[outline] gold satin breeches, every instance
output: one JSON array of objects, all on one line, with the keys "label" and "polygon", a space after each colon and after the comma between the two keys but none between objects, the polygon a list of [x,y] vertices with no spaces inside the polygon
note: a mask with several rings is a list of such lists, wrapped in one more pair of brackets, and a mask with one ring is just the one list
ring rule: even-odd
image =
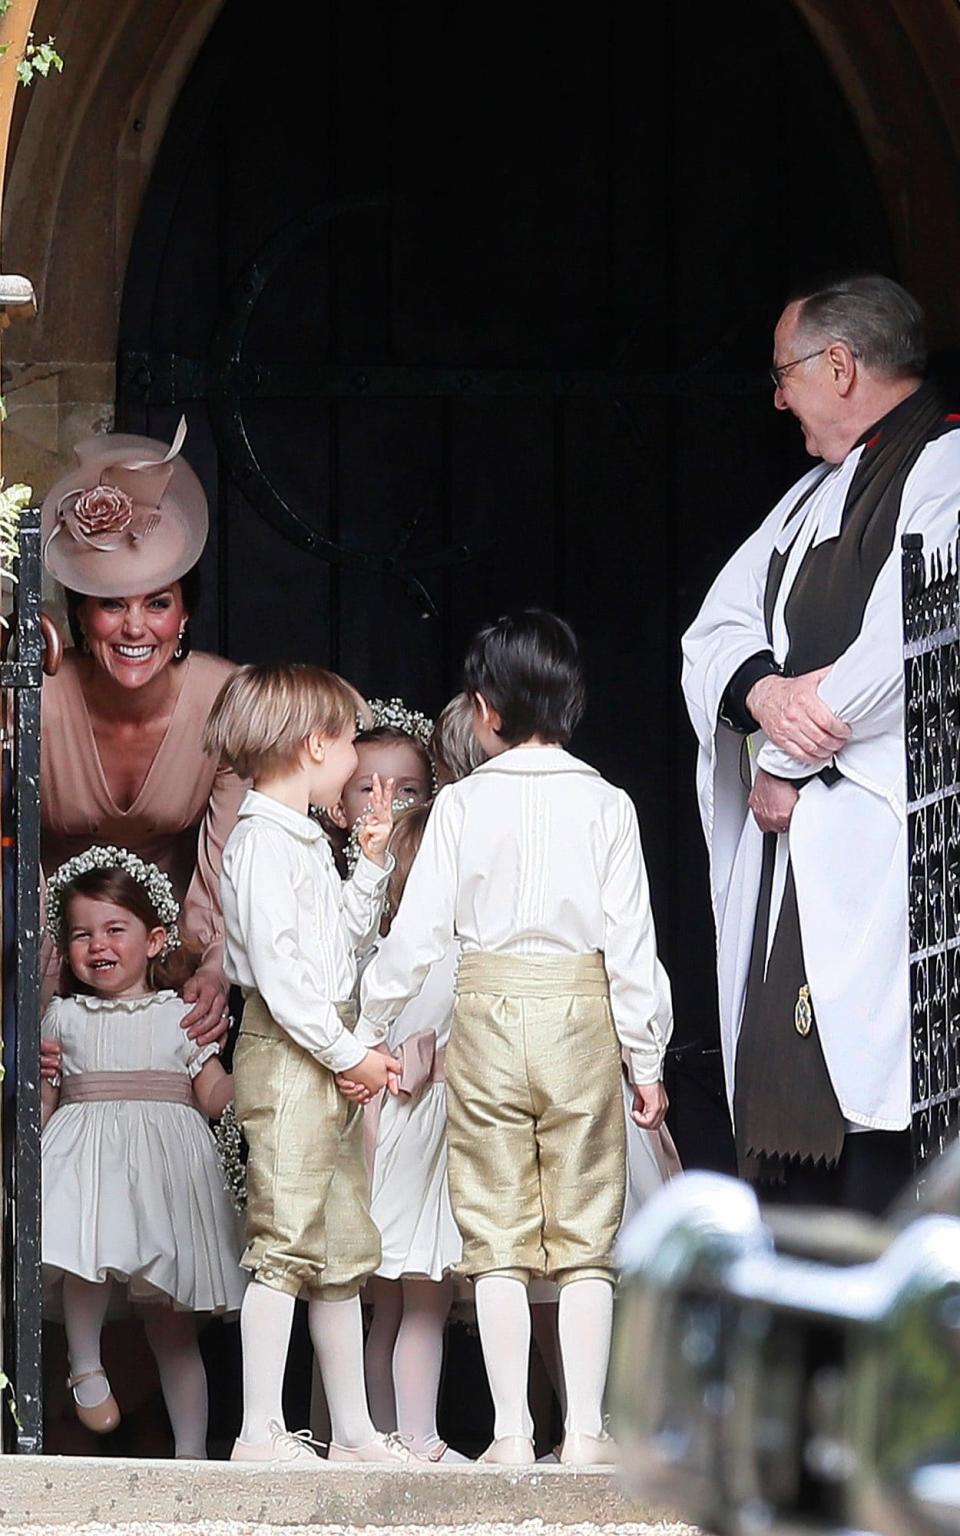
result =
[{"label": "gold satin breeches", "polygon": [[[363,1148],[361,1111],[338,1092],[333,1074],[297,1043],[274,1021],[259,994],[251,993],[246,999],[233,1067],[237,1116],[249,1146],[246,1219],[248,1241],[241,1262],[258,1281],[290,1294],[339,1299],[357,1294],[360,1282],[380,1263],[380,1238],[369,1216],[369,1186]],[[357,1020],[354,1003],[336,1005],[342,1021],[351,1029]]]},{"label": "gold satin breeches", "polygon": [[569,1279],[611,1274],[610,1252],[622,1218],[625,1187],[625,1133],[620,1080],[621,1056],[610,1009],[608,983],[602,955],[524,956],[470,953],[461,957],[453,1026],[447,1053],[449,1181],[453,1210],[464,1241],[462,1272],[472,1277],[491,1272]]}]

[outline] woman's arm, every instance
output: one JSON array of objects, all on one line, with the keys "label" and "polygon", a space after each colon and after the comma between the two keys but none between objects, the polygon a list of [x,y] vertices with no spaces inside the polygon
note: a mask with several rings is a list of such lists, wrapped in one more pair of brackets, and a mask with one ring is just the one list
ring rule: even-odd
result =
[{"label": "woman's arm", "polygon": [[223,924],[220,894],[220,872],[223,846],[236,821],[239,805],[248,785],[226,766],[222,764],[217,771],[204,819],[199,830],[196,868],[184,901],[181,921],[184,931],[201,944],[203,952],[200,967],[181,990],[184,1000],[194,1005],[183,1021],[183,1028],[201,1046],[218,1041],[226,1034],[228,1026],[226,1015],[227,985],[223,972]]}]

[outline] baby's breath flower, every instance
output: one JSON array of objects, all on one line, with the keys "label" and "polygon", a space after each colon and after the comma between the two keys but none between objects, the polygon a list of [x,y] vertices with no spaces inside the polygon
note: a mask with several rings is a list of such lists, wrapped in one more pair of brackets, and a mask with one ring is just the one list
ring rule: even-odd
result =
[{"label": "baby's breath flower", "polygon": [[45,901],[47,929],[58,946],[62,940],[64,899],[69,886],[80,876],[97,869],[120,868],[145,887],[159,922],[166,929],[166,939],[161,959],[181,944],[177,924],[180,910],[169,878],[155,864],[147,862],[125,848],[96,845],[61,865],[47,880]]}]

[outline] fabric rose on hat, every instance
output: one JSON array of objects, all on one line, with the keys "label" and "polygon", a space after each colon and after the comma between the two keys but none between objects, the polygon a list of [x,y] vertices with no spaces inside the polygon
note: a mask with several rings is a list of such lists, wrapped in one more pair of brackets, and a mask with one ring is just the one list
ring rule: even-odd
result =
[{"label": "fabric rose on hat", "polygon": [[72,508],[64,510],[64,519],[74,537],[103,549],[116,548],[130,528],[134,515],[134,504],[129,495],[121,489],[106,485],[97,485],[78,494]]}]

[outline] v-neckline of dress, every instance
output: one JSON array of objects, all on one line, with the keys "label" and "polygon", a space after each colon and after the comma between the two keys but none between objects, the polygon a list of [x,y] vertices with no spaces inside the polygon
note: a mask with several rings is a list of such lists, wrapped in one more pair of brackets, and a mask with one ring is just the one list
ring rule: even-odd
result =
[{"label": "v-neckline of dress", "polygon": [[189,678],[190,657],[180,663],[184,669],[184,675],[165,731],[135,797],[126,810],[118,804],[109,786],[79,674],[75,679],[86,729],[89,739],[95,766],[105,796],[114,812],[121,817],[129,817],[137,810],[147,791],[155,772],[157,763],[162,756],[169,740],[184,696]]}]

